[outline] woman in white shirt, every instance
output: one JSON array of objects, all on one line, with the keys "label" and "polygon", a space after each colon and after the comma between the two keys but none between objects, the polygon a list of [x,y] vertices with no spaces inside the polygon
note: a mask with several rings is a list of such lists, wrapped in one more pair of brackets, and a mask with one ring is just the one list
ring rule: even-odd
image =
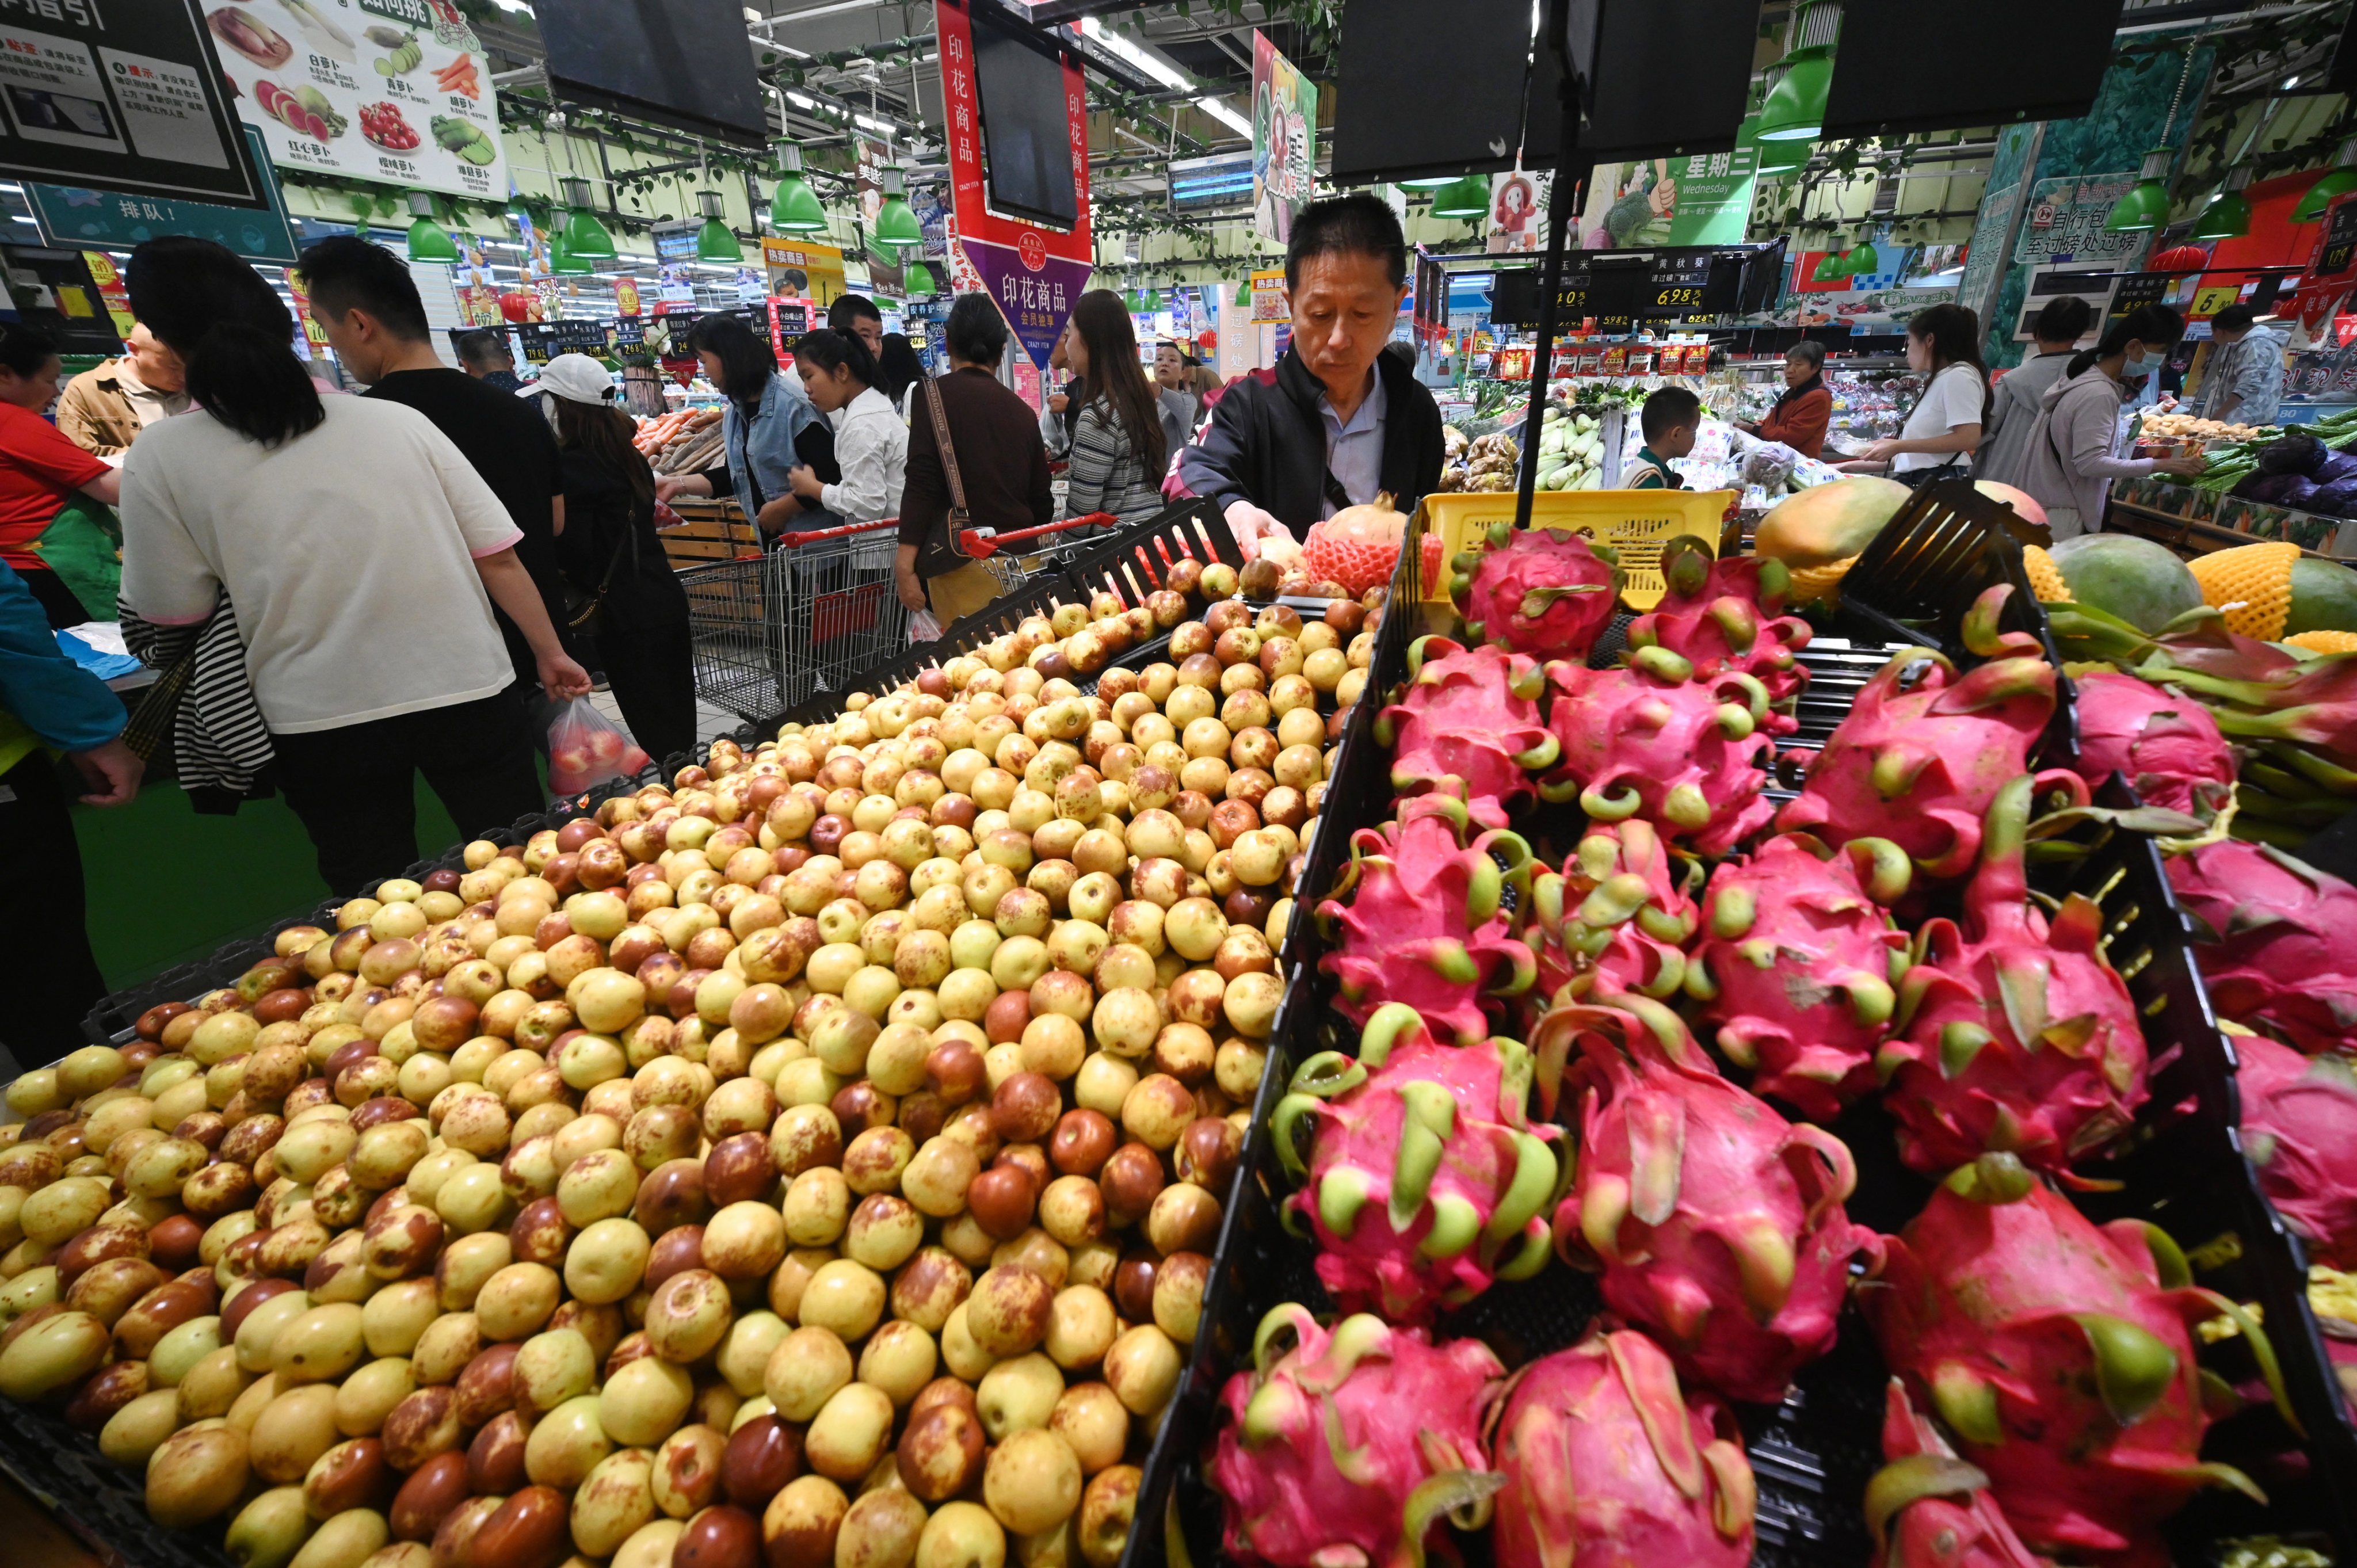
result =
[{"label": "woman in white shirt", "polygon": [[1979,351],[1979,327],[1974,311],[1954,304],[1940,304],[1916,314],[1908,323],[1908,361],[1910,369],[1929,377],[1925,389],[1902,427],[1901,435],[1871,443],[1856,467],[1888,465],[1892,476],[1912,485],[1934,478],[1966,478],[1987,422],[1989,397],[1987,374]]},{"label": "woman in white shirt", "polygon": [[506,610],[534,650],[541,684],[558,698],[586,693],[589,676],[563,650],[536,589],[513,552],[521,532],[455,445],[415,411],[393,403],[320,394],[291,348],[295,324],[285,306],[248,264],[214,242],[175,235],[141,244],[125,270],[134,312],[186,362],[191,411],[146,429],[122,468],[123,606],[147,622],[180,627],[208,621],[227,596],[243,639],[245,669],[287,800],[313,839],[321,876],[339,894],[398,873],[416,860],[414,779],[421,770],[465,833],[476,834],[544,808],[527,718],[490,604]]},{"label": "woman in white shirt", "polygon": [[825,484],[808,465],[794,467],[789,477],[794,492],[839,515],[846,523],[876,522],[899,516],[907,461],[908,428],[888,397],[876,387],[881,375],[865,342],[856,337],[821,328],[802,337],[793,348],[795,369],[817,410],[835,417],[834,448],[841,481]]}]

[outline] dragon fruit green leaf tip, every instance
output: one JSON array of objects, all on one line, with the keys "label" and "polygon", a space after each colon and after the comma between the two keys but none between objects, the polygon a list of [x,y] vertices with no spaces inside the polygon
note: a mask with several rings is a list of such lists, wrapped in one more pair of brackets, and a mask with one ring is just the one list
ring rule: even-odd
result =
[{"label": "dragon fruit green leaf tip", "polygon": [[1701,875],[1699,865],[1673,855],[1660,835],[1641,818],[1616,823],[1592,823],[1559,872],[1541,866],[1532,880],[1524,935],[1538,961],[1537,983],[1519,999],[1531,1022],[1556,1001],[1576,1000],[1596,986],[1662,998],[1674,994],[1686,979],[1685,944],[1691,941],[1700,918],[1689,892]]},{"label": "dragon fruit green leaf tip", "polygon": [[[1836,845],[1855,836],[1885,837],[1906,850],[1928,877],[1951,880],[1969,873],[1979,854],[1983,820],[1999,788],[2024,772],[2057,705],[2057,674],[2029,633],[2000,631],[1997,618],[2011,587],[2000,584],[1981,595],[1964,620],[1965,646],[1988,660],[1961,676],[1950,660],[1930,649],[1903,650],[1869,681],[1809,769],[1803,790],[1779,813],[1781,830],[1811,832]],[[2078,805],[2089,800],[2086,782],[2066,768],[2037,773],[2039,791],[2059,790]]]},{"label": "dragon fruit green leaf tip", "polygon": [[1790,578],[1783,563],[1756,555],[1714,558],[1706,544],[1691,535],[1677,535],[1663,543],[1659,566],[1666,589],[1653,608],[1635,618],[1626,631],[1631,650],[1659,647],[1685,660],[1701,678],[1732,668],[1760,680],[1770,699],[1768,726],[1773,734],[1790,734],[1798,727],[1790,709],[1808,678],[1795,655],[1812,640],[1812,628],[1804,619],[1781,614]]},{"label": "dragon fruit green leaf tip", "polygon": [[1886,839],[1857,838],[1836,853],[1807,834],[1770,838],[1749,861],[1727,861],[1717,868],[1706,893],[1699,940],[1684,966],[1684,990],[1702,1005],[1700,1019],[1715,1026],[1720,1053],[1752,1074],[1751,1090],[1792,1104],[1813,1121],[1827,1122],[1878,1087],[1873,1063],[1896,1012],[1897,988],[1910,964],[1908,940],[1884,910],[1909,888],[1912,868],[1906,853]]},{"label": "dragon fruit green leaf tip", "polygon": [[2048,1562],[2024,1543],[1988,1494],[1987,1474],[1959,1458],[1934,1422],[1914,1409],[1901,1378],[1889,1383],[1882,1443],[1886,1465],[1868,1482],[1864,1510],[1876,1550],[1870,1568],[2048,1568]]},{"label": "dragon fruit green leaf tip", "polygon": [[1944,918],[1932,920],[1919,932],[1916,960],[1900,983],[1894,1034],[1876,1058],[1905,1163],[1918,1171],[1935,1175],[1996,1149],[2044,1170],[2060,1171],[2124,1133],[2146,1097],[2147,1050],[2133,998],[2101,950],[2103,912],[2082,894],[2070,895],[2050,919],[2029,901],[2023,865],[2034,780],[2026,773],[2003,785],[1987,811],[1979,870],[1966,894],[1966,934]]},{"label": "dragon fruit green leaf tip", "polygon": [[1553,1114],[1547,1088],[1558,1072],[1580,1091],[1578,1151],[1573,1185],[1554,1216],[1556,1250],[1575,1265],[1600,1270],[1606,1306],[1663,1341],[1684,1378],[1738,1401],[1772,1402],[1781,1399],[1796,1369],[1831,1348],[1854,1258],[1870,1273],[1879,1258],[1879,1238],[1850,1221],[1843,1207],[1857,1180],[1847,1146],[1815,1126],[1789,1123],[1765,1102],[1718,1075],[1675,1013],[1646,997],[1597,993],[1588,1003],[1551,1011],[1534,1036],[1544,1112]]},{"label": "dragon fruit green leaf tip", "polygon": [[[1321,1283],[1347,1309],[1373,1308],[1394,1322],[1424,1322],[1441,1305],[1469,1302],[1497,1278],[1527,1278],[1545,1263],[1550,1247],[1544,1209],[1559,1184],[1554,1127],[1533,1127],[1526,1110],[1535,1068],[1531,1052],[1516,1041],[1497,1038],[1462,1047],[1437,1043],[1412,1006],[1393,1003],[1376,1010],[1362,1033],[1356,1059],[1329,1051],[1305,1060],[1272,1113],[1272,1132],[1281,1161],[1303,1188],[1286,1202],[1288,1228],[1306,1220],[1320,1250],[1315,1264]],[[1307,1163],[1300,1153],[1304,1131],[1311,1135]]]},{"label": "dragon fruit green leaf tip", "polygon": [[1566,532],[1540,527],[1517,532],[1502,521],[1487,530],[1487,548],[1459,552],[1450,562],[1449,593],[1463,619],[1468,642],[1488,643],[1543,660],[1585,660],[1598,636],[1610,621],[1623,579],[1615,553]]},{"label": "dragon fruit green leaf tip", "polygon": [[2195,1364],[2192,1326],[2222,1316],[2233,1320],[2284,1416],[2298,1430],[2271,1348],[2250,1312],[2221,1294],[2193,1285],[2184,1254],[2159,1228],[2128,1219],[2097,1227],[2008,1153],[1988,1153],[1951,1173],[1900,1237],[1888,1238],[1880,1277],[1860,1283],[1857,1296],[1887,1360],[1919,1407],[1935,1412],[2013,1529],[2036,1550],[2064,1560],[2158,1566],[2169,1561],[2154,1531],[2201,1486],[2228,1486],[2265,1499],[2241,1470],[2200,1457],[2214,1399],[2232,1404],[2233,1395]]},{"label": "dragon fruit green leaf tip", "polygon": [[1478,1339],[1458,1339],[1435,1347],[1423,1330],[1391,1326],[1370,1314],[1344,1317],[1328,1332],[1298,1304],[1274,1307],[1257,1326],[1251,1369],[1232,1376],[1220,1396],[1223,1412],[1206,1472],[1224,1508],[1226,1552],[1239,1561],[1275,1568],[1422,1568],[1432,1529],[1445,1519],[1462,1530],[1487,1525],[1504,1477],[1487,1467],[1480,1420],[1503,1367]]},{"label": "dragon fruit green leaf tip", "polygon": [[1546,689],[1544,673],[1531,657],[1489,645],[1468,650],[1445,638],[1426,637],[1413,641],[1408,650],[1409,682],[1398,701],[1380,710],[1374,729],[1378,744],[1394,750],[1390,781],[1395,794],[1406,796],[1442,787],[1464,795],[1475,818],[1489,826],[1503,827],[1507,812],[1534,797],[1533,772],[1554,766],[1560,744],[1543,721],[1537,701]]},{"label": "dragon fruit green leaf tip", "polygon": [[1741,1568],[1752,1559],[1757,1488],[1730,1411],[1707,1394],[1687,1398],[1665,1353],[1641,1332],[1592,1332],[1581,1344],[1534,1362],[1515,1373],[1498,1396],[1490,1423],[1493,1463],[1505,1482],[1495,1500],[1492,1543],[1499,1568]]},{"label": "dragon fruit green leaf tip", "polygon": [[1434,793],[1401,800],[1396,822],[1353,834],[1349,863],[1336,878],[1334,896],[1319,905],[1317,916],[1336,944],[1320,964],[1339,978],[1339,1006],[1352,1021],[1363,1024],[1385,1003],[1404,1001],[1460,1044],[1479,1041],[1492,1032],[1483,999],[1513,997],[1530,989],[1537,975],[1536,957],[1517,931],[1504,897],[1511,887],[1519,900],[1531,886],[1532,856],[1526,842],[1502,827],[1475,831],[1467,803],[1450,794]]}]

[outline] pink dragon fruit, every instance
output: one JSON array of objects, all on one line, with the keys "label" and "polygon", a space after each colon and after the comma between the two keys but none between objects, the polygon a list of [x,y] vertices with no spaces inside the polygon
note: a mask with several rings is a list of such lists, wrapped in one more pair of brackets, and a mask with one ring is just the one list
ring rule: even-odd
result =
[{"label": "pink dragon fruit", "polygon": [[1345,1317],[1328,1334],[1303,1306],[1286,1303],[1265,1315],[1255,1334],[1253,1369],[1232,1376],[1221,1395],[1224,1412],[1206,1473],[1224,1509],[1226,1552],[1240,1562],[1278,1568],[1423,1568],[1426,1533],[1446,1515],[1461,1530],[1486,1524],[1502,1478],[1485,1466],[1479,1415],[1504,1369],[1479,1340],[1457,1339],[1436,1348],[1422,1330],[1392,1327],[1369,1314]]},{"label": "pink dragon fruit", "polygon": [[2238,1056],[2244,1144],[2269,1201],[2306,1242],[2310,1260],[2342,1270],[2357,1269],[2357,1076],[2347,1058],[2336,1055],[2310,1058],[2264,1037],[2247,1036],[2233,1041]]},{"label": "pink dragon fruit", "polygon": [[1552,802],[1576,799],[1589,818],[1604,823],[1641,818],[1678,846],[1703,856],[1721,856],[1770,821],[1773,810],[1760,794],[1773,743],[1763,726],[1770,712],[1767,690],[1750,674],[1730,669],[1703,679],[1683,657],[1657,647],[1633,650],[1624,668],[1598,671],[1564,662],[1550,663],[1544,673],[1555,693],[1548,722],[1560,745],[1558,766],[1540,780],[1540,795]]},{"label": "pink dragon fruit", "polygon": [[2029,901],[2023,865],[2033,779],[2023,774],[2001,788],[1987,812],[1981,866],[1965,901],[1969,940],[1948,919],[1932,919],[1920,932],[1917,961],[1900,985],[1897,1034],[1877,1056],[1903,1161],[1918,1171],[1937,1175],[1992,1149],[2012,1152],[2029,1165],[2057,1172],[2125,1132],[2146,1096],[2147,1050],[2127,987],[2101,954],[2101,911],[2083,896],[2072,894],[2050,920]]},{"label": "pink dragon fruit", "polygon": [[1501,906],[1506,886],[1528,889],[1530,853],[1523,839],[1501,828],[1473,832],[1465,801],[1444,793],[1401,800],[1396,822],[1353,834],[1351,863],[1337,877],[1333,897],[1319,906],[1318,917],[1334,934],[1335,946],[1320,965],[1339,977],[1340,1010],[1361,1025],[1384,1003],[1404,1001],[1461,1044],[1480,1041],[1491,1032],[1482,998],[1515,996],[1528,990],[1536,977],[1535,957]]},{"label": "pink dragon fruit", "polygon": [[2226,840],[2168,860],[2167,869],[2181,908],[2197,922],[2195,957],[2219,1015],[2246,1025],[2269,1028],[2313,1056],[2346,1047],[2357,1028],[2357,887],[2271,847]]},{"label": "pink dragon fruit", "polygon": [[1684,965],[1684,990],[1704,1004],[1701,1020],[1717,1026],[1718,1047],[1731,1060],[1754,1073],[1752,1090],[1791,1103],[1813,1121],[1830,1122],[1849,1103],[1877,1088],[1873,1061],[1895,1012],[1896,986],[1910,964],[1907,940],[1883,910],[1907,889],[1911,867],[1906,854],[1886,839],[1854,838],[1837,854],[1804,833],[1770,838],[1749,861],[1722,863],[1711,878],[1703,910],[1703,937]]},{"label": "pink dragon fruit", "polygon": [[1537,703],[1545,686],[1543,671],[1529,657],[1486,646],[1469,650],[1446,639],[1426,636],[1411,644],[1407,657],[1412,680],[1398,702],[1381,710],[1374,733],[1379,743],[1394,750],[1390,780],[1396,795],[1418,794],[1450,778],[1457,779],[1476,819],[1490,826],[1505,826],[1507,811],[1531,798],[1534,786],[1530,773],[1554,765],[1559,743],[1543,724]]},{"label": "pink dragon fruit", "polygon": [[2209,1420],[2190,1326],[2224,1313],[2240,1326],[2278,1402],[2285,1396],[2265,1336],[2241,1305],[2191,1283],[2183,1253],[2154,1226],[2126,1219],[2098,1229],[2008,1154],[1989,1154],[1953,1171],[1900,1237],[1889,1239],[1880,1280],[1860,1285],[1859,1301],[1889,1366],[1958,1439],[1962,1457],[1985,1474],[2003,1516],[2033,1548],[2068,1560],[2161,1565],[2169,1560],[2153,1530],[2205,1482],[2258,1493],[2239,1471],[2199,1457]]},{"label": "pink dragon fruit", "polygon": [[1496,1500],[1492,1541],[1498,1568],[1745,1568],[1752,1557],[1756,1482],[1730,1412],[1711,1397],[1684,1398],[1667,1356],[1641,1333],[1593,1331],[1582,1343],[1524,1367],[1508,1382],[1491,1417],[1491,1461],[1506,1481]]},{"label": "pink dragon fruit", "polygon": [[[1548,1227],[1542,1211],[1556,1186],[1559,1165],[1546,1141],[1555,1129],[1533,1130],[1525,1113],[1534,1072],[1531,1053],[1516,1041],[1497,1038],[1464,1047],[1437,1044],[1413,1008],[1394,1003],[1378,1009],[1363,1029],[1356,1059],[1329,1051],[1305,1060],[1271,1115],[1280,1161],[1305,1188],[1288,1199],[1288,1208],[1308,1218],[1321,1251],[1315,1263],[1320,1281],[1346,1310],[1371,1307],[1394,1322],[1422,1322],[1438,1306],[1469,1301],[1496,1278],[1526,1278],[1547,1260]],[[1305,1166],[1300,1153],[1304,1119],[1310,1122],[1311,1153]]]},{"label": "pink dragon fruit", "polygon": [[2050,1568],[2050,1563],[2025,1545],[1987,1493],[1988,1476],[1961,1459],[1932,1421],[1913,1409],[1903,1380],[1893,1378],[1889,1385],[1882,1443],[1886,1465],[1867,1484],[1865,1512],[1876,1549],[1870,1568]]},{"label": "pink dragon fruit", "polygon": [[1759,679],[1769,693],[1771,712],[1764,725],[1774,735],[1789,734],[1798,727],[1792,710],[1808,675],[1793,655],[1811,641],[1812,628],[1804,619],[1781,614],[1790,573],[1781,562],[1752,554],[1715,560],[1706,544],[1689,535],[1678,535],[1663,543],[1660,564],[1666,590],[1654,607],[1632,620],[1626,636],[1631,650],[1659,646],[1688,660],[1698,676],[1710,677],[1728,669],[1740,670]]},{"label": "pink dragon fruit", "polygon": [[[1953,878],[1969,871],[1979,853],[1982,821],[1999,788],[2028,768],[2028,757],[2052,714],[2056,700],[2055,673],[2027,633],[1998,633],[1996,618],[2011,588],[2001,585],[1985,592],[1964,619],[1965,644],[1991,660],[1960,677],[1949,660],[1927,649],[1900,652],[1868,682],[1811,767],[1802,793],[1783,808],[1777,823],[1782,831],[1811,831],[1835,846],[1859,835],[1888,838],[1908,851],[1932,878]],[[2074,773],[2060,769],[2038,775],[2039,789],[2061,789],[2083,805],[2087,788]],[[1909,684],[1912,671],[1925,665],[1920,683]]]},{"label": "pink dragon fruit", "polygon": [[1543,1088],[1575,1049],[1567,1078],[1583,1089],[1576,1180],[1554,1219],[1557,1251],[1581,1266],[1601,1266],[1605,1305],[1665,1342],[1684,1378],[1739,1401],[1778,1402],[1797,1369],[1832,1347],[1852,1256],[1877,1257],[1879,1238],[1849,1221],[1842,1205],[1855,1187],[1855,1165],[1845,1144],[1814,1126],[1789,1124],[1768,1105],[1718,1075],[1674,1013],[1648,998],[1598,993],[1586,1004],[1557,1008],[1543,1020],[1534,1040]]},{"label": "pink dragon fruit", "polygon": [[1525,937],[1538,959],[1538,983],[1522,998],[1532,1021],[1557,1000],[1575,1001],[1593,986],[1662,998],[1675,993],[1685,976],[1684,944],[1692,938],[1700,916],[1688,894],[1700,871],[1692,862],[1675,862],[1649,822],[1632,820],[1590,827],[1560,873],[1541,868],[1533,879]]},{"label": "pink dragon fruit", "polygon": [[2146,804],[2209,817],[2232,795],[2236,776],[2235,757],[2206,706],[2135,677],[2104,669],[2080,673],[2074,680],[2081,751],[2078,771],[2092,790],[2115,771],[2124,774]]},{"label": "pink dragon fruit", "polygon": [[1451,561],[1450,596],[1462,616],[1469,642],[1487,642],[1542,660],[1585,660],[1598,636],[1611,620],[1622,577],[1612,551],[1593,547],[1587,538],[1538,526],[1518,532],[1506,523],[1496,523],[1488,530],[1488,548],[1458,553]]}]

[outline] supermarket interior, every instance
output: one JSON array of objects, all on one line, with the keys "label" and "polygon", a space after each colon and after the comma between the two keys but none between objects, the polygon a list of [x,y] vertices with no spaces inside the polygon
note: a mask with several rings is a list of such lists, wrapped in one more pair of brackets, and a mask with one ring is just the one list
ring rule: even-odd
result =
[{"label": "supermarket interior", "polygon": [[2000,0],[1945,8],[1837,0],[34,0],[0,8],[0,939],[20,969],[0,1002],[0,1563],[28,1568],[2357,1568],[2357,0]]}]

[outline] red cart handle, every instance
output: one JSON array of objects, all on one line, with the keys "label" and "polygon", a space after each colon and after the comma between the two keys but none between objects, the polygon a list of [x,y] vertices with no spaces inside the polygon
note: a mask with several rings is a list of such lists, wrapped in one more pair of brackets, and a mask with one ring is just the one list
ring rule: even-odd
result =
[{"label": "red cart handle", "polygon": [[823,530],[791,532],[781,532],[772,536],[781,549],[793,549],[807,544],[892,528],[897,529],[899,520],[893,518],[869,522],[847,524]]},{"label": "red cart handle", "polygon": [[1003,532],[986,529],[966,529],[959,533],[959,546],[962,553],[974,559],[987,559],[1000,549],[1043,536],[1086,526],[1103,526],[1119,521],[1114,514],[1099,511],[1071,520],[1034,528]]}]

